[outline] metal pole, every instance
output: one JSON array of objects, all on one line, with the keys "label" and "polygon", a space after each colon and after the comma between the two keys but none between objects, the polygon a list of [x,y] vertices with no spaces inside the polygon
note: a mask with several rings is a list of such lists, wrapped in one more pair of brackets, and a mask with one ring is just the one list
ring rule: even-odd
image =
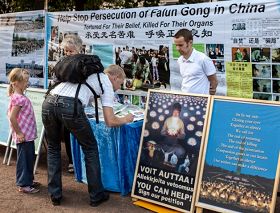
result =
[{"label": "metal pole", "polygon": [[48,0],[45,0],[44,5],[44,10],[47,11],[48,9]]}]

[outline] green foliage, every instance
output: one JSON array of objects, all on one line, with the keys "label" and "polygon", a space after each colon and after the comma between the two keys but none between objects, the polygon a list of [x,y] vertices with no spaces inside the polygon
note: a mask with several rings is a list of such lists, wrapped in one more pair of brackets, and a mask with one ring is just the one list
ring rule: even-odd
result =
[{"label": "green foliage", "polygon": [[70,11],[74,9],[74,2],[75,4],[74,0],[49,0],[48,3],[48,11],[52,12],[59,11]]},{"label": "green foliage", "polygon": [[16,12],[29,11],[36,10],[40,10],[44,9],[44,0],[0,0],[0,14]]},{"label": "green foliage", "polygon": [[185,3],[192,4],[198,3],[209,2],[209,0],[179,0],[179,2],[177,3],[181,4]]},{"label": "green foliage", "polygon": [[[95,10],[107,8],[130,8],[145,7],[158,6],[161,0],[48,0],[48,11],[52,12],[57,11],[70,11],[77,10],[75,11],[91,10]],[[40,10],[44,9],[44,4],[45,0],[0,0],[0,14],[6,13],[26,11],[36,10]],[[188,3],[192,3],[209,2],[209,0],[179,0],[178,4]]]},{"label": "green foliage", "polygon": [[160,0],[144,0],[143,7],[145,7],[158,6],[160,2]]}]

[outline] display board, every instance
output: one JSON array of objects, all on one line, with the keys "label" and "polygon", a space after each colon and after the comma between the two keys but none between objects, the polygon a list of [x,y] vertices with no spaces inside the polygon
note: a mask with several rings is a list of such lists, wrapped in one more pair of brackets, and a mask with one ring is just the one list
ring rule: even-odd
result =
[{"label": "display board", "polygon": [[1,39],[0,46],[0,83],[8,83],[7,75],[13,68],[18,67],[28,69],[30,73],[30,86],[32,87],[43,88],[44,84],[44,70],[45,62],[44,58],[45,54],[45,12],[42,10],[38,11],[33,11],[14,13],[0,14],[0,35]]},{"label": "display board", "polygon": [[[279,21],[280,17],[278,0],[237,0],[233,1],[223,1],[212,3],[206,3],[153,7],[111,10],[51,12],[47,14],[47,38],[48,60],[47,66],[49,70],[49,77],[51,77],[50,70],[59,58],[63,56],[63,50],[60,43],[67,34],[78,34],[83,40],[85,54],[96,54],[100,56],[105,67],[111,63],[122,64],[121,54],[128,56],[128,52],[135,54],[131,63],[133,65],[137,64],[137,58],[144,57],[150,65],[150,73],[149,77],[150,81],[158,80],[167,84],[167,88],[171,87],[172,90],[180,90],[181,77],[177,60],[180,55],[173,43],[173,37],[180,28],[186,28],[192,31],[194,38],[193,47],[209,56],[215,65],[219,82],[216,95],[271,100],[279,100],[280,94],[280,45],[279,41],[280,35],[280,28]],[[133,69],[127,65],[126,70],[129,75]]]},{"label": "display board", "polygon": [[275,102],[265,102],[249,100],[218,97],[214,97],[212,103],[212,112],[209,116],[209,129],[203,160],[201,174],[199,181],[199,195],[197,201],[198,206],[220,212],[273,212],[276,200],[279,178],[279,158],[280,138],[279,134],[280,128],[280,105]]},{"label": "display board", "polygon": [[136,168],[132,192],[132,197],[137,198],[184,212],[193,212],[194,208],[194,198],[196,191],[197,183],[196,179],[199,171],[198,167],[200,160],[200,155],[203,145],[204,132],[206,119],[209,106],[209,96],[191,95],[178,93],[162,92],[154,90],[150,90],[148,94],[148,102],[146,106],[146,114],[143,127]]},{"label": "display board", "polygon": [[[43,128],[42,118],[41,116],[42,108],[42,104],[45,98],[44,97],[46,90],[40,89],[27,89],[26,96],[31,100],[35,115],[37,128],[37,138],[35,141],[35,152],[36,156],[40,151],[39,149],[41,146],[42,138],[41,136]],[[14,148],[16,148],[16,146],[14,142],[13,141],[11,147]]]},{"label": "display board", "polygon": [[1,105],[0,112],[0,144],[3,145],[7,146],[8,139],[9,133],[9,123],[7,115],[8,105],[9,101],[7,87],[6,85],[0,85],[0,107]]}]

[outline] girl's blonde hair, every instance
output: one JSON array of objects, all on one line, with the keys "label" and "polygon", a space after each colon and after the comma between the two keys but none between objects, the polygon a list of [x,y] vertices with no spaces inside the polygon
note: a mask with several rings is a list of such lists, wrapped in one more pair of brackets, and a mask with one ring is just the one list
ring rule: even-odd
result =
[{"label": "girl's blonde hair", "polygon": [[19,82],[23,81],[24,79],[25,81],[25,75],[28,74],[29,76],[29,71],[25,69],[19,68],[15,68],[11,70],[8,76],[9,83],[8,92],[8,96],[11,96],[14,92],[13,84],[18,81]]}]

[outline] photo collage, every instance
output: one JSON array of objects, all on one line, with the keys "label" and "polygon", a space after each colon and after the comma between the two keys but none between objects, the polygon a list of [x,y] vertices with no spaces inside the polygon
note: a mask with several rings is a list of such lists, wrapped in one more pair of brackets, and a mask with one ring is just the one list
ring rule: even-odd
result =
[{"label": "photo collage", "polygon": [[[232,62],[247,62],[251,63],[252,74],[253,94],[253,99],[267,100],[280,101],[280,48],[273,48],[251,47],[231,47]],[[222,77],[225,73],[224,48],[224,44],[206,44],[206,53],[212,60],[216,68],[217,76],[219,80],[219,87],[223,86],[225,82],[221,82]]]},{"label": "photo collage", "polygon": [[244,48],[240,47],[241,48],[232,48],[232,62],[251,62],[252,66],[253,90],[253,98],[255,99],[268,100],[279,101],[280,91],[280,48],[267,48],[253,47],[249,48],[249,47]]}]

